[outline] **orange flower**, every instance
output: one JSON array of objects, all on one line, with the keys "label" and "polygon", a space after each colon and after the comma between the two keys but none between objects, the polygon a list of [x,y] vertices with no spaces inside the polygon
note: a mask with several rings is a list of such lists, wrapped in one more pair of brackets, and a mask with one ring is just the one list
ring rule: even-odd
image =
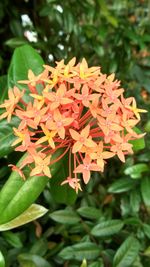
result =
[{"label": "orange flower", "polygon": [[77,194],[79,190],[82,191],[79,181],[81,180],[76,178],[67,177],[67,179],[62,182],[61,185],[67,184],[68,183],[70,187],[74,189],[76,192]]},{"label": "orange flower", "polygon": [[96,152],[90,154],[91,159],[92,159],[96,160],[97,164],[102,172],[104,171],[104,166],[105,162],[104,159],[107,159],[112,157],[116,154],[115,153],[107,151],[103,151],[103,143],[104,142],[100,141],[95,150]]},{"label": "orange flower", "polygon": [[45,91],[44,95],[47,99],[51,101],[51,102],[50,106],[51,110],[57,109],[56,108],[60,106],[58,105],[65,105],[73,102],[73,100],[66,97],[65,96],[66,92],[66,88],[65,84],[61,84],[59,88],[58,88],[56,93],[54,92],[50,93],[46,93]]},{"label": "orange flower", "polygon": [[23,179],[24,181],[26,179],[25,176],[20,168],[12,164],[7,165],[10,167],[11,167],[12,171],[16,171],[18,174],[19,172],[19,174]]},{"label": "orange flower", "polygon": [[42,143],[46,141],[48,141],[49,145],[54,149],[55,148],[55,144],[53,138],[56,134],[58,132],[56,131],[49,131],[46,126],[43,125],[45,124],[41,124],[41,127],[45,135],[46,136],[44,136],[39,139],[38,140],[36,143],[37,145]]},{"label": "orange flower", "polygon": [[74,140],[76,141],[73,146],[72,151],[72,153],[75,153],[81,150],[83,146],[83,145],[87,147],[95,147],[96,145],[96,144],[92,139],[88,138],[90,130],[90,126],[88,124],[81,132],[80,134],[76,131],[72,129],[69,130],[71,135],[73,139]]},{"label": "orange flower", "polygon": [[73,121],[75,119],[71,118],[67,118],[63,117],[59,111],[60,110],[55,110],[54,112],[53,119],[54,117],[54,121],[49,121],[51,122],[47,123],[47,127],[51,130],[57,131],[59,136],[60,136],[60,138],[64,139],[65,137],[65,127],[70,125]]},{"label": "orange flower", "polygon": [[132,102],[132,106],[128,106],[126,105],[125,107],[132,111],[134,112],[132,113],[134,113],[138,120],[140,120],[140,114],[138,113],[146,113],[147,111],[143,109],[138,109],[136,103],[135,99],[133,97]]},{"label": "orange flower", "polygon": [[48,156],[44,158],[44,159],[39,156],[34,157],[35,163],[35,168],[33,169],[32,170],[30,174],[30,176],[39,175],[39,174],[43,174],[49,177],[49,178],[51,177],[50,170],[48,166],[49,166],[50,162],[51,155]]},{"label": "orange flower", "polygon": [[81,164],[75,168],[74,173],[82,173],[83,175],[83,179],[85,184],[87,184],[89,182],[90,176],[90,171],[101,171],[100,167],[96,164],[91,162],[91,158],[87,155],[83,160],[83,164]]},{"label": "orange flower", "polygon": [[[13,167],[23,177],[22,169],[27,165],[31,168],[35,165],[31,172],[31,176],[36,175],[44,175],[51,177],[49,166],[63,158],[68,152],[68,176],[61,184],[67,184],[77,192],[81,190],[80,181],[78,178],[79,173],[82,173],[84,182],[88,183],[91,171],[103,171],[107,159],[117,155],[121,161],[125,162],[125,155],[132,153],[132,145],[130,141],[144,136],[144,134],[139,135],[135,132],[134,127],[139,121],[140,117],[139,113],[147,111],[137,108],[135,99],[133,97],[123,98],[124,89],[120,87],[120,81],[116,80],[114,74],[107,75],[101,73],[100,67],[89,67],[85,59],[75,65],[76,59],[72,58],[66,65],[63,60],[57,62],[55,67],[44,65],[44,71],[37,76],[30,69],[28,73],[28,80],[18,82],[26,84],[31,96],[31,102],[27,103],[22,100],[24,92],[15,87],[8,92],[8,98],[0,107],[7,109],[0,117],[5,118],[10,122],[12,114],[20,118],[19,128],[14,128],[14,133],[18,138],[11,144],[16,146],[15,151],[27,151],[27,156],[22,162],[20,168]],[[51,156],[61,148],[63,152],[56,158],[52,161],[50,161]],[[74,178],[71,177],[74,172]]]},{"label": "orange flower", "polygon": [[99,98],[99,94],[91,94],[89,93],[89,89],[87,85],[85,83],[82,88],[82,94],[74,94],[74,97],[79,100],[81,100],[84,106],[89,107],[90,102],[89,101]]},{"label": "orange flower", "polygon": [[4,99],[4,103],[0,105],[0,108],[4,108],[6,109],[6,113],[5,111],[1,116],[0,114],[0,120],[7,117],[7,121],[10,122],[11,120],[12,115],[15,109],[17,104],[20,100],[24,94],[24,90],[20,91],[15,85],[13,89],[9,89],[8,94],[9,99],[5,100]]}]

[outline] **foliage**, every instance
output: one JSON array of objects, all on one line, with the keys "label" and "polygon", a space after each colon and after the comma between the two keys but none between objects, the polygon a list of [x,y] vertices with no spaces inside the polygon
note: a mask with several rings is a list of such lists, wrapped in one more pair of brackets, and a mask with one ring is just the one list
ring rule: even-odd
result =
[{"label": "foliage", "polygon": [[[18,266],[23,267],[68,266],[75,267],[79,266],[98,267],[146,267],[150,265],[150,249],[149,245],[150,235],[150,188],[149,169],[150,153],[149,146],[150,142],[149,135],[150,129],[149,114],[142,116],[141,130],[145,128],[148,133],[145,138],[146,145],[144,148],[144,140],[134,143],[135,154],[127,158],[125,164],[120,164],[116,158],[109,161],[103,174],[93,173],[89,184],[79,194],[75,202],[75,197],[68,196],[68,188],[65,186],[65,192],[53,192],[49,182],[41,195],[36,180],[40,177],[35,177],[35,182],[32,186],[29,180],[21,192],[27,194],[26,190],[33,186],[35,194],[29,196],[28,203],[21,203],[19,208],[30,209],[32,201],[39,195],[37,202],[49,210],[43,217],[33,222],[15,229],[1,232],[0,237],[0,266]],[[10,64],[10,59],[14,49],[30,41],[24,36],[24,31],[31,30],[37,33],[38,41],[32,42],[32,46],[42,55],[44,62],[53,64],[55,60],[59,60],[65,57],[67,61],[74,56],[79,60],[85,56],[90,65],[102,65],[102,71],[107,73],[116,72],[118,78],[122,80],[123,86],[127,88],[126,92],[127,96],[133,95],[138,102],[139,107],[149,110],[150,77],[149,19],[149,2],[145,0],[133,1],[110,0],[62,1],[55,0],[25,1],[12,1],[10,9],[10,1],[6,0],[0,3],[0,17],[1,25],[0,29],[1,43],[1,68],[0,87],[2,91],[0,103],[7,98],[7,84],[12,85],[19,79],[26,79],[26,61],[30,61],[29,65],[39,74],[41,66],[43,61],[34,55],[34,60],[30,60],[32,55],[22,58],[17,54],[17,65]],[[17,212],[15,201],[21,197],[18,188],[22,187],[23,182],[17,173],[12,177],[11,194],[4,185],[10,175],[8,164],[16,164],[21,157],[20,153],[14,153],[10,146],[12,138],[12,131],[5,121],[0,121],[0,154],[1,158],[0,181],[0,187],[5,189],[3,194],[8,197],[2,198],[7,208],[1,212],[1,226],[5,224],[13,208]],[[54,176],[59,180],[55,183],[60,184],[61,174],[65,172],[63,161],[60,165],[53,170]],[[29,14],[33,24],[23,26],[21,19],[21,14]],[[13,121],[12,127],[19,125],[17,121]],[[48,181],[44,178],[43,182],[43,188]],[[35,218],[39,218],[37,211]],[[22,74],[21,78],[15,77]],[[65,198],[65,201],[58,201]],[[34,67],[34,63],[38,68]]]}]

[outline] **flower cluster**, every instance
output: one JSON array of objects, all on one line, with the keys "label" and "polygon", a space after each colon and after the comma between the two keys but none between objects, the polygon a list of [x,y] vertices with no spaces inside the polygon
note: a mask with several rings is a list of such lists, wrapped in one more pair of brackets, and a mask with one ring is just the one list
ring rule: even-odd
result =
[{"label": "flower cluster", "polygon": [[[102,74],[99,67],[88,67],[86,60],[84,58],[81,63],[75,64],[75,57],[67,65],[62,61],[56,63],[56,68],[44,64],[44,71],[40,74],[36,76],[30,69],[28,73],[28,80],[18,82],[26,85],[30,93],[31,101],[27,104],[24,99],[25,90],[20,91],[16,86],[8,92],[9,99],[4,101],[0,107],[7,109],[0,117],[0,119],[7,118],[9,123],[13,114],[21,120],[18,128],[14,128],[14,135],[18,138],[13,142],[12,146],[16,146],[15,151],[28,152],[20,167],[13,166],[13,170],[17,170],[24,179],[23,168],[27,165],[32,166],[30,176],[39,175],[45,175],[51,178],[50,166],[61,159],[67,152],[69,156],[68,167],[69,175],[62,184],[68,183],[77,192],[81,189],[79,176],[78,174],[82,173],[84,184],[89,182],[91,171],[98,171],[103,172],[105,164],[107,159],[117,155],[122,162],[125,162],[125,155],[133,152],[132,144],[128,141],[139,138],[144,135],[139,135],[134,131],[134,127],[140,120],[139,112],[147,112],[137,108],[135,99],[133,97],[123,98],[124,89],[120,87],[120,81],[114,79],[114,74],[108,75]],[[52,161],[51,157],[60,147],[64,149],[62,154],[56,159]]]}]

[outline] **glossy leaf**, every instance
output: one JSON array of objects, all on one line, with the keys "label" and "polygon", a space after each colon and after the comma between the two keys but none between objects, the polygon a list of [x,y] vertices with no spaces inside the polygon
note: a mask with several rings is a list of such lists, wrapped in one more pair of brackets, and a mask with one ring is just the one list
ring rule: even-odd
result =
[{"label": "glossy leaf", "polygon": [[8,232],[4,232],[3,235],[3,236],[8,243],[13,247],[15,248],[19,248],[23,247],[23,244],[19,236],[16,234],[10,231],[6,231]]},{"label": "glossy leaf", "polygon": [[[17,217],[29,207],[37,198],[43,190],[49,179],[48,177],[44,176],[38,176],[28,177],[30,172],[30,168],[26,168],[26,171],[25,171],[27,179],[25,181],[21,178],[17,172],[13,171],[9,178],[3,187],[0,193],[0,213],[1,215],[0,220],[0,224],[4,224]],[[59,162],[52,165],[51,170],[52,176],[57,172],[60,166],[60,162],[58,161]],[[62,153],[62,150],[58,150],[52,157],[52,159],[53,159]],[[19,161],[18,165],[19,167],[20,163],[24,157]]]},{"label": "glossy leaf", "polygon": [[30,222],[38,218],[39,218],[45,214],[48,210],[42,206],[41,205],[33,204],[31,206],[20,215],[14,219],[5,224],[1,224],[0,227],[0,231],[4,231],[8,230],[13,229],[20,226]]},{"label": "glossy leaf", "polygon": [[0,252],[0,267],[5,267],[5,260],[3,255],[1,251]]},{"label": "glossy leaf", "polygon": [[22,267],[31,266],[33,266],[32,264],[37,267],[52,267],[52,265],[46,260],[42,257],[41,256],[27,253],[22,253],[24,254],[20,254],[18,257],[19,262],[20,262]]},{"label": "glossy leaf", "polygon": [[88,207],[84,206],[86,207],[80,207],[77,211],[80,215],[86,218],[91,219],[99,219],[101,215],[101,211],[100,210],[93,207],[90,207],[86,206]]},{"label": "glossy leaf", "polygon": [[143,230],[146,236],[150,239],[150,225],[145,223],[143,225],[142,223]]},{"label": "glossy leaf", "polygon": [[78,217],[78,216],[74,211],[67,209],[69,210],[65,209],[67,210],[59,210],[55,211],[50,214],[50,218],[59,223],[64,224],[75,224],[79,222],[80,221],[80,217]]},{"label": "glossy leaf", "polygon": [[107,220],[103,222],[101,222],[95,226],[94,227],[91,232],[92,235],[100,237],[105,237],[110,236],[116,233],[117,233],[123,228],[124,224],[121,220],[113,219],[115,220]]},{"label": "glossy leaf", "polygon": [[[145,140],[143,136],[142,138],[141,138],[134,140],[130,141],[130,142],[133,146],[133,151],[137,151],[141,150],[145,148]],[[141,130],[136,127],[134,127],[134,131],[138,134],[141,134],[142,133]]]},{"label": "glossy leaf", "polygon": [[1,90],[0,99],[0,104],[3,103],[4,100],[7,96],[7,90],[8,92],[7,87],[7,75],[2,75],[4,76],[0,76],[0,86]]},{"label": "glossy leaf", "polygon": [[8,88],[12,88],[15,85],[17,85],[20,89],[25,88],[26,88],[26,94],[25,99],[28,100],[29,100],[28,91],[26,86],[22,84],[16,83],[20,80],[27,80],[28,74],[28,70],[30,69],[37,75],[41,72],[43,71],[43,67],[44,62],[43,60],[35,49],[34,49],[29,45],[24,45],[15,49],[11,62],[8,72]]},{"label": "glossy leaf", "polygon": [[145,172],[149,171],[149,169],[148,165],[143,163],[138,163],[140,164],[137,164],[127,168],[127,170],[126,168],[124,172],[126,175],[130,175],[132,177],[130,178],[137,179],[141,178],[143,172]]},{"label": "glossy leaf", "polygon": [[18,123],[19,123],[19,119],[17,118],[12,118],[11,122],[9,124],[6,119],[0,121],[0,158],[1,158],[7,155],[13,151],[13,147],[11,145],[12,143],[16,138],[14,134],[12,129],[13,127],[17,127]]},{"label": "glossy leaf", "polygon": [[100,252],[100,247],[95,244],[91,242],[84,242],[86,243],[75,244],[75,245],[64,248],[59,254],[60,257],[66,260],[74,259],[75,260],[79,260],[79,261],[84,259],[89,260],[93,260],[97,258],[99,256]]},{"label": "glossy leaf", "polygon": [[113,267],[130,267],[138,255],[138,253],[140,248],[140,244],[136,238],[132,237],[128,237],[119,248],[116,253],[114,257],[113,263]]},{"label": "glossy leaf", "polygon": [[141,182],[141,192],[144,204],[146,205],[146,207],[150,208],[150,177],[144,177]]},{"label": "glossy leaf", "polygon": [[58,171],[53,175],[53,179],[50,180],[50,192],[55,202],[56,201],[58,203],[64,203],[62,204],[72,205],[75,201],[77,197],[76,191],[72,189],[68,184],[64,185],[61,185],[62,182],[67,178],[69,174],[68,169],[68,155],[66,155],[61,161],[61,165]]},{"label": "glossy leaf", "polygon": [[108,189],[108,192],[111,193],[119,193],[126,192],[130,190],[135,187],[136,183],[135,181],[129,178],[125,177],[123,178],[122,178],[116,181],[112,184],[110,186]]}]

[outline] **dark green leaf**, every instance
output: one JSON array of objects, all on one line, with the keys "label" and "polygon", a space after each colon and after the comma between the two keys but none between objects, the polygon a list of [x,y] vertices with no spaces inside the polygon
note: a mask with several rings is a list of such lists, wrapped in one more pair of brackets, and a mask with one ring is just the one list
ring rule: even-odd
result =
[{"label": "dark green leaf", "polygon": [[1,76],[0,77],[0,86],[1,90],[0,99],[0,104],[3,103],[4,100],[7,96],[7,90],[8,92],[7,87],[7,76],[5,75]]},{"label": "dark green leaf", "polygon": [[19,123],[19,119],[17,118],[12,118],[11,122],[9,124],[6,119],[0,121],[0,158],[1,158],[7,155],[13,151],[13,147],[11,145],[16,138],[13,132],[13,127],[17,127]]},{"label": "dark green leaf", "polygon": [[[20,80],[27,80],[28,76],[28,70],[30,69],[37,75],[43,71],[43,66],[44,62],[43,60],[37,52],[32,47],[28,45],[24,45],[15,49],[11,62],[8,72],[8,88],[12,88],[15,85],[17,85],[20,89],[25,88],[28,88],[24,85],[17,83]],[[28,94],[29,90],[27,89],[26,92],[26,97],[25,95],[26,100],[29,100],[29,98]]]},{"label": "dark green leaf", "polygon": [[133,213],[135,214],[139,211],[141,202],[140,192],[136,189],[135,189],[131,191],[130,196],[130,205]]},{"label": "dark green leaf", "polygon": [[101,215],[101,211],[100,210],[93,207],[88,207],[84,206],[86,207],[82,207],[77,210],[78,213],[82,216],[89,219],[99,219]]},{"label": "dark green leaf", "polygon": [[125,177],[123,178],[122,178],[116,181],[108,188],[108,192],[111,193],[119,193],[126,192],[130,190],[135,187],[136,183],[136,182],[129,178]]},{"label": "dark green leaf", "polygon": [[72,189],[68,184],[64,185],[61,185],[62,182],[67,178],[69,174],[68,165],[68,155],[65,155],[61,161],[61,165],[59,169],[55,174],[53,177],[54,178],[50,180],[50,191],[54,200],[58,203],[63,203],[68,205],[72,205],[75,201],[77,197],[76,191]]},{"label": "dark green leaf", "polygon": [[141,192],[144,203],[146,206],[146,207],[150,208],[150,177],[143,177],[142,181],[141,182]]},{"label": "dark green leaf", "polygon": [[13,37],[15,38],[8,39],[5,43],[6,45],[12,48],[15,48],[20,46],[23,45],[27,44],[28,42],[25,38]]},{"label": "dark green leaf", "polygon": [[143,230],[146,236],[150,239],[150,225],[144,223],[142,226],[143,228]]},{"label": "dark green leaf", "polygon": [[105,237],[110,236],[116,233],[117,233],[123,228],[124,224],[121,220],[113,219],[115,220],[107,220],[98,224],[95,226],[94,227],[91,232],[92,235],[100,237]]},{"label": "dark green leaf", "polygon": [[116,253],[113,262],[113,267],[130,267],[131,265],[135,260],[138,255],[139,250],[140,248],[140,244],[136,238],[132,237],[128,237],[119,248]]},{"label": "dark green leaf", "polygon": [[82,243],[67,247],[62,250],[59,254],[60,257],[66,260],[74,259],[75,260],[79,260],[79,261],[84,259],[88,260],[92,260],[96,259],[99,256],[100,252],[100,248],[95,244],[90,242],[84,242],[86,243]]},{"label": "dark green leaf", "polygon": [[20,265],[24,267],[28,266],[32,266],[34,265],[27,265],[33,263],[36,265],[33,266],[37,267],[52,267],[52,265],[50,263],[40,256],[32,254],[24,253],[22,255],[21,253],[18,257],[19,262],[22,264]]},{"label": "dark green leaf", "polygon": [[3,233],[3,236],[8,243],[12,246],[16,248],[20,248],[23,247],[23,243],[21,241],[20,237],[16,234],[10,231],[6,231],[8,232]]},{"label": "dark green leaf", "polygon": [[61,210],[55,211],[50,214],[50,218],[51,218],[57,222],[64,224],[75,224],[79,222],[80,221],[80,217],[78,217],[78,216],[74,211],[67,209],[65,210]]}]

